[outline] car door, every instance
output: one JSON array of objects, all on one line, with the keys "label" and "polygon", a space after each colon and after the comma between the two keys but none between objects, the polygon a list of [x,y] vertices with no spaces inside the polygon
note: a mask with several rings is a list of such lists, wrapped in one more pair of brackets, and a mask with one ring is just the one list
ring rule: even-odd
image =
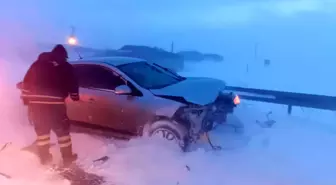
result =
[{"label": "car door", "polygon": [[74,65],[74,68],[75,74],[78,80],[79,85],[79,89],[80,101],[73,101],[69,96],[66,100],[67,110],[67,114],[70,120],[75,121],[86,123],[92,123],[92,118],[90,108],[91,101],[90,103],[90,98],[92,95],[92,90],[88,88],[89,80],[89,76],[87,76],[87,73],[88,69],[84,66],[80,66]]},{"label": "car door", "polygon": [[[132,84],[122,77],[122,75],[112,68],[103,66],[96,65],[90,67],[90,79],[93,80],[91,87],[95,92],[93,99],[92,106],[92,120],[95,124],[116,129],[120,131],[135,133],[137,132],[138,126],[147,116],[145,107],[141,104],[142,96],[141,98],[142,93]],[[122,85],[126,85],[132,90],[131,94],[115,94],[115,88]]]},{"label": "car door", "polygon": [[122,112],[122,129],[133,133],[137,133],[139,126],[142,126],[146,124],[151,119],[153,115],[150,109],[150,107],[149,98],[144,96],[130,95],[122,95],[124,96],[120,96],[120,101],[124,102],[121,104]]},{"label": "car door", "polygon": [[122,115],[121,117],[122,110],[120,96],[116,94],[114,90],[118,86],[125,84],[125,82],[120,78],[110,69],[104,66],[92,64],[86,64],[85,66],[87,69],[86,73],[89,82],[86,86],[87,91],[86,98],[88,102],[91,121],[91,123],[97,125],[97,126],[108,127],[119,130],[123,127],[121,125],[122,121]]}]

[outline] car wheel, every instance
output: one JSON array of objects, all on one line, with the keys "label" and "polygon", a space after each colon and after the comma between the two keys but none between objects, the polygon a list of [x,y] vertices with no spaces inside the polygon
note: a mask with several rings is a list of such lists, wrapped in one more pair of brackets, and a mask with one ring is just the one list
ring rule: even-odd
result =
[{"label": "car wheel", "polygon": [[157,137],[162,138],[177,145],[184,151],[186,150],[188,143],[186,137],[187,133],[185,128],[182,126],[168,120],[159,120],[147,126],[146,133],[147,136],[152,137]]}]

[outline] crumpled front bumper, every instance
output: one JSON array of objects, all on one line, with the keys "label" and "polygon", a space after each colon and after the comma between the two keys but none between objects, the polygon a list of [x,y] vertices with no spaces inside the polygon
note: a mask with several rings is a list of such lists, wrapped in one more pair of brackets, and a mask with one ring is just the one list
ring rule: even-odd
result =
[{"label": "crumpled front bumper", "polygon": [[174,115],[173,118],[175,121],[183,125],[188,129],[189,133],[189,137],[193,140],[198,140],[201,135],[212,130],[215,123],[221,124],[226,122],[227,114],[233,113],[234,109],[237,105],[237,96],[232,93],[225,94],[221,93],[216,100],[216,101],[210,104],[203,106],[192,104],[187,105],[178,109]]}]

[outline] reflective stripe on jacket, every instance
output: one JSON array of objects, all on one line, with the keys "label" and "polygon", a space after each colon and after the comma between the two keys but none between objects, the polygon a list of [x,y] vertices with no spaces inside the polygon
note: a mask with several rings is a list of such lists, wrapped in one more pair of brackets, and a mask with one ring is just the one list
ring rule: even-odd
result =
[{"label": "reflective stripe on jacket", "polygon": [[29,104],[30,103],[47,104],[64,104],[65,102],[65,98],[60,96],[52,96],[48,95],[34,94],[26,92],[24,92],[21,94],[21,98]]}]

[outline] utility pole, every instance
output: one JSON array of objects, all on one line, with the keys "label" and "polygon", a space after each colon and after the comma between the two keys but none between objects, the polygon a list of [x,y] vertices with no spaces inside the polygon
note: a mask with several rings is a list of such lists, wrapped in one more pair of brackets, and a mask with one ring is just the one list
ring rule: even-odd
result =
[{"label": "utility pole", "polygon": [[172,41],[171,46],[171,52],[174,53],[174,41]]},{"label": "utility pole", "polygon": [[75,35],[75,27],[73,26],[71,26],[71,31],[70,36],[69,36],[67,41],[69,45],[77,45],[78,43],[77,39]]},{"label": "utility pole", "polygon": [[254,44],[254,59],[255,63],[257,63],[258,57],[258,49],[259,43],[258,42]]},{"label": "utility pole", "polygon": [[73,49],[77,54],[80,60],[81,58],[82,60],[82,57],[79,51],[77,51],[75,46],[79,45],[78,44],[78,41],[75,35],[75,27],[73,26],[71,26],[71,31],[70,36],[69,36],[67,41],[68,43]]},{"label": "utility pole", "polygon": [[[255,43],[254,44],[254,63],[257,64],[258,60],[258,51],[259,43],[257,42]],[[250,72],[249,71],[249,64],[251,62],[248,62],[248,64],[246,66],[246,73]]]},{"label": "utility pole", "polygon": [[75,33],[75,27],[73,26],[71,26],[71,32],[70,36],[73,37],[74,37]]}]

